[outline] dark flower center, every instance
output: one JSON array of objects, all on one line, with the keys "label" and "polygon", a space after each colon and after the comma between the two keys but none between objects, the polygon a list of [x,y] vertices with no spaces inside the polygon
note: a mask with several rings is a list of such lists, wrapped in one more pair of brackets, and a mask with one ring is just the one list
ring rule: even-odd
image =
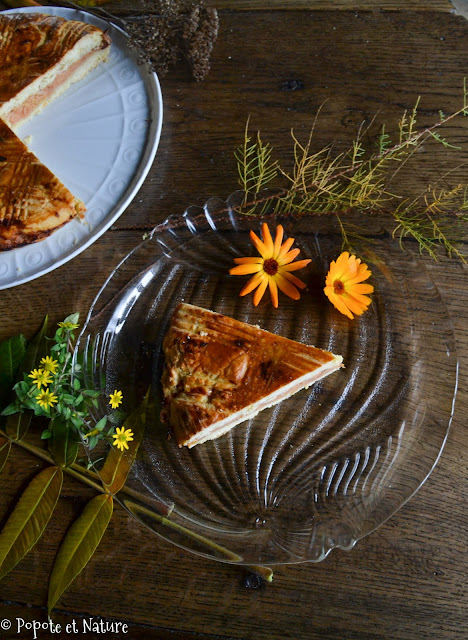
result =
[{"label": "dark flower center", "polygon": [[275,259],[271,258],[266,260],[265,260],[263,265],[263,269],[267,275],[272,276],[273,276],[277,273],[278,269],[278,263]]},{"label": "dark flower center", "polygon": [[345,289],[343,282],[340,280],[335,280],[333,284],[334,292],[336,294],[340,295],[344,293]]}]

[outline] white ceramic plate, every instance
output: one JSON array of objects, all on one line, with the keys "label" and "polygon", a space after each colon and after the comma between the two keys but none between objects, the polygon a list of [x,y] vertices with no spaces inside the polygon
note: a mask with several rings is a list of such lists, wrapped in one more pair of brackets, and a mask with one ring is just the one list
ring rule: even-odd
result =
[{"label": "white ceramic plate", "polygon": [[54,172],[75,195],[83,200],[87,208],[85,221],[73,220],[43,241],[9,251],[0,253],[0,289],[8,288],[34,279],[60,266],[80,253],[96,240],[116,221],[133,199],[143,182],[154,160],[162,126],[162,96],[157,76],[147,72],[143,66],[137,64],[135,56],[128,46],[125,34],[114,26],[85,12],[55,7],[35,8],[9,10],[5,13],[32,12],[45,13],[88,22],[108,31],[113,39],[109,61],[101,65],[18,130],[18,134],[43,163]]}]

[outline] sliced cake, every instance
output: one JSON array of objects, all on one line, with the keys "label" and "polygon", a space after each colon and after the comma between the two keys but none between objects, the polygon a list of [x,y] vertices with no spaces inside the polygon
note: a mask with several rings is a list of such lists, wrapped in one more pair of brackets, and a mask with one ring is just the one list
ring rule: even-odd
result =
[{"label": "sliced cake", "polygon": [[4,122],[0,120],[0,250],[7,250],[41,240],[76,216],[83,217],[85,205],[69,191],[51,171],[45,167]]},{"label": "sliced cake", "polygon": [[0,14],[0,55],[2,63],[0,71],[0,117],[14,128],[40,111],[44,106],[64,91],[73,83],[81,79],[92,69],[107,58],[110,48],[110,40],[107,34],[95,26],[78,21],[65,19],[61,17],[36,13]]},{"label": "sliced cake", "polygon": [[83,217],[86,206],[66,188],[57,177],[34,156],[12,130],[40,111],[43,107],[107,58],[110,48],[110,40],[107,34],[95,26],[81,22],[39,13],[0,14],[0,17],[0,186],[0,250],[8,250],[41,240],[76,216]]},{"label": "sliced cake", "polygon": [[285,338],[217,313],[181,302],[176,309],[163,342],[165,368],[162,378],[164,405],[161,418],[169,423],[178,445],[191,447],[222,435],[241,422],[251,418],[261,411],[278,403],[342,367],[342,357],[320,349]]}]

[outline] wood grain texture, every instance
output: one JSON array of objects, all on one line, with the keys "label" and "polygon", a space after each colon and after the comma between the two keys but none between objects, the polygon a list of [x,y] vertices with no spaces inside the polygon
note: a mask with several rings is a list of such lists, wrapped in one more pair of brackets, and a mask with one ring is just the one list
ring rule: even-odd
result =
[{"label": "wood grain texture", "polygon": [[[0,292],[0,340],[21,329],[31,337],[48,311],[52,323],[77,310],[85,314],[105,278],[126,253],[140,241],[142,234],[170,214],[182,212],[188,204],[202,204],[209,195],[225,197],[237,187],[233,155],[249,113],[253,129],[259,127],[284,162],[290,155],[289,128],[306,137],[318,107],[325,102],[317,131],[317,147],[334,140],[337,148],[351,141],[361,123],[379,112],[379,119],[392,122],[421,95],[421,125],[432,122],[441,108],[448,112],[460,104],[462,80],[468,63],[468,23],[448,13],[370,12],[232,12],[222,12],[220,38],[215,47],[211,74],[205,83],[192,83],[182,67],[162,82],[165,117],[160,147],[152,170],[135,200],[110,231],[74,260],[35,281]],[[150,534],[118,507],[95,557],[59,602],[56,620],[63,622],[96,616],[129,622],[132,631],[121,638],[227,639],[398,640],[465,640],[468,581],[466,492],[468,461],[467,409],[468,319],[466,267],[446,257],[436,264],[424,259],[452,314],[461,368],[460,389],[452,428],[442,458],[424,487],[393,517],[349,552],[333,551],[323,563],[277,567],[273,583],[254,590],[245,588],[246,569],[209,561],[184,551]],[[70,524],[94,493],[67,477],[62,498],[43,539],[0,585],[0,617],[46,620],[47,580],[59,545]],[[1,476],[0,517],[4,522],[14,499],[42,465],[22,451],[14,449]],[[401,178],[400,189],[413,194],[448,168],[466,161],[466,151],[457,151],[452,163],[424,148],[408,176]],[[468,122],[462,119],[449,128],[448,134],[462,146],[468,141]],[[453,173],[453,181],[466,179],[465,168]],[[22,637],[12,632],[1,639]]]},{"label": "wood grain texture", "polygon": [[[219,10],[240,11],[261,11],[284,10],[339,11],[416,11],[449,12],[453,10],[454,6],[450,0],[360,0],[356,1],[350,0],[205,0],[205,5]],[[119,0],[111,0],[106,3],[106,8],[117,12],[141,10],[145,0],[130,0],[124,3]]]},{"label": "wood grain texture", "polygon": [[441,11],[445,12],[453,10],[453,6],[449,0],[408,0],[404,2],[400,0],[360,0],[356,2],[352,0],[274,0],[267,2],[263,0],[208,0],[205,4],[221,10],[226,9],[238,11],[253,10],[262,10],[269,11],[273,9],[278,10],[308,10],[319,11],[323,10],[348,11],[422,11]]}]

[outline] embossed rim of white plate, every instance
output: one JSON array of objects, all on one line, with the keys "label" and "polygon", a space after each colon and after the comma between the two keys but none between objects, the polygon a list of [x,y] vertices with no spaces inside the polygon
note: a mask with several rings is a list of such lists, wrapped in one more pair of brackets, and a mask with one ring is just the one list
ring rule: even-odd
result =
[{"label": "embossed rim of white plate", "polygon": [[[119,63],[124,60],[138,76],[139,82],[144,89],[143,103],[133,105],[146,111],[143,119],[149,122],[144,132],[140,132],[140,146],[132,149],[135,153],[130,156],[130,167],[127,172],[112,175],[112,171],[120,165],[115,159],[111,169],[97,191],[87,192],[84,184],[73,184],[74,174],[68,176],[55,169],[40,150],[34,149],[34,143],[28,145],[49,168],[56,173],[75,194],[83,199],[88,209],[87,216],[92,216],[93,207],[100,213],[92,225],[86,226],[77,220],[73,220],[41,242],[0,253],[0,290],[23,284],[39,277],[61,266],[78,255],[99,238],[120,216],[133,200],[150,170],[157,151],[162,127],[163,105],[161,91],[157,75],[146,72],[144,67],[137,64],[135,58],[126,45],[124,32],[114,25],[83,11],[49,6],[34,8],[29,7],[10,10],[1,13],[44,13],[87,22],[109,31],[113,40],[113,51],[123,55]],[[31,126],[53,115],[55,104],[57,109],[81,90],[89,90],[89,82],[100,77],[102,73],[111,73],[112,68],[103,69],[102,64],[83,80],[72,87],[31,121]],[[100,205],[101,191],[111,185],[116,185],[116,192],[112,200]],[[121,111],[125,118],[122,94],[123,89],[116,86],[115,97],[119,96]],[[20,136],[23,140],[27,134],[28,123],[21,128]],[[119,146],[120,155],[126,152]],[[90,161],[89,156],[80,159]]]}]

